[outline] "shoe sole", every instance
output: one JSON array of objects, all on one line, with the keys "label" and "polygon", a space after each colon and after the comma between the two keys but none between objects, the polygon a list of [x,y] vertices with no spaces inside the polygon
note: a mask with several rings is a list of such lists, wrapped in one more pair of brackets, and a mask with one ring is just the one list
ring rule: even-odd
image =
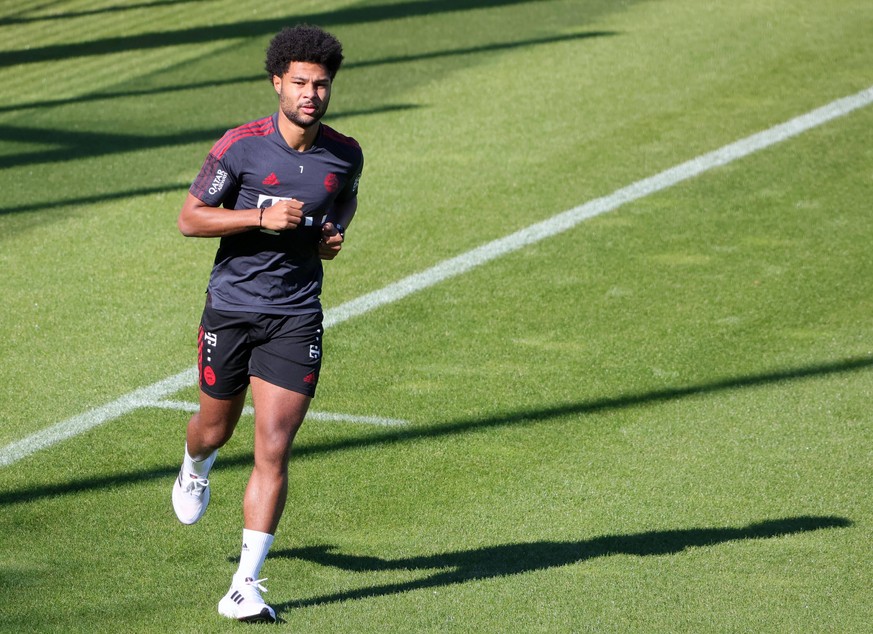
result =
[{"label": "shoe sole", "polygon": [[236,619],[241,622],[252,623],[258,623],[262,622],[271,623],[275,623],[276,619],[275,617],[268,608],[264,608],[259,614]]},{"label": "shoe sole", "polygon": [[236,604],[233,607],[222,609],[223,605],[219,605],[219,614],[227,618],[234,619],[241,622],[251,623],[262,622],[275,623],[276,619],[274,611],[268,606],[265,605],[260,612],[255,614],[241,617],[236,615],[234,608]]}]

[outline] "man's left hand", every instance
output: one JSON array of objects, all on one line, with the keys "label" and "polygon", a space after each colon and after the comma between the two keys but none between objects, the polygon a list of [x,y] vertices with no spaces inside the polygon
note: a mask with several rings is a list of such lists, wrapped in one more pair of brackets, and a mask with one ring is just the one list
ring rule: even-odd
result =
[{"label": "man's left hand", "polygon": [[323,260],[330,260],[334,259],[341,249],[344,238],[333,223],[328,222],[322,226],[322,238],[319,244],[319,257]]}]

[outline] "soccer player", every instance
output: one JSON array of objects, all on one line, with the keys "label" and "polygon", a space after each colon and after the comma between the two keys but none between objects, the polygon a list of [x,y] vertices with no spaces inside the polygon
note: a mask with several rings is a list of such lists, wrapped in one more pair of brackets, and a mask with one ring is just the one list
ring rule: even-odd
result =
[{"label": "soccer player", "polygon": [[300,25],[280,31],[267,49],[266,71],[278,97],[278,112],[228,131],[211,149],[182,206],[177,225],[184,236],[221,237],[208,285],[198,342],[200,407],[187,424],[184,460],[172,491],[173,508],[184,525],[199,521],[210,499],[209,472],[220,448],[230,439],[242,412],[249,384],[255,411],[254,465],[243,499],[244,524],[240,562],[229,589],[217,606],[221,615],[243,621],[276,621],[275,611],[262,600],[259,575],[286,503],[290,448],[315,393],[322,359],[322,260],[335,258],[342,246],[346,229],[355,214],[363,156],[358,143],[320,122],[328,107],[333,81],[343,59],[342,46],[333,36],[314,26]]}]

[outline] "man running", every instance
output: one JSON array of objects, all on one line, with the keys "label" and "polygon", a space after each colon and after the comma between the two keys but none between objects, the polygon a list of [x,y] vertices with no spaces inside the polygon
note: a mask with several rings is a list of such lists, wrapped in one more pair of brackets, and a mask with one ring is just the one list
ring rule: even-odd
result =
[{"label": "man running", "polygon": [[217,607],[221,615],[243,621],[276,621],[275,611],[263,601],[259,590],[265,590],[259,575],[286,503],[290,449],[316,390],[322,358],[322,259],[333,259],[343,246],[345,230],[355,215],[363,155],[356,141],[319,122],[329,106],[332,84],[343,58],[341,42],[316,26],[302,25],[282,30],[269,44],[265,66],[280,105],[275,114],[228,131],[213,147],[189,191],[178,218],[179,230],[186,236],[221,238],[208,286],[198,339],[200,409],[188,422],[183,464],[172,491],[173,507],[180,522],[193,525],[205,512],[210,496],[208,475],[220,448],[231,438],[242,411],[249,384],[255,411],[254,466],[243,498],[244,524],[240,563],[229,590]]}]

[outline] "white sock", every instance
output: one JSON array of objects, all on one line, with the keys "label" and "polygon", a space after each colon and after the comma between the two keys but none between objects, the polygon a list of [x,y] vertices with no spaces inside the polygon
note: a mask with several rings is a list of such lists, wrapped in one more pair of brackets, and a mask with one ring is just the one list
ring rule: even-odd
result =
[{"label": "white sock", "polygon": [[242,583],[248,578],[258,580],[259,573],[274,539],[274,535],[247,529],[243,529],[243,542],[239,567],[234,577],[235,584]]},{"label": "white sock", "polygon": [[210,470],[217,456],[217,450],[205,459],[198,461],[193,459],[188,452],[187,443],[186,444],[183,462],[183,470],[188,473],[195,475],[201,478],[207,478]]}]

